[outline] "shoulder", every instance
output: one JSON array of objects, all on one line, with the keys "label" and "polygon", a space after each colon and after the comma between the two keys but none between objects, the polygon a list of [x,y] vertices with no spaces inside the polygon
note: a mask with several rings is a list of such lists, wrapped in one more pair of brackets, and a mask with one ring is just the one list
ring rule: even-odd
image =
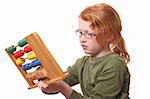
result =
[{"label": "shoulder", "polygon": [[113,63],[111,62],[116,63],[125,64],[125,63],[121,57],[117,54],[113,53],[115,54],[110,54],[112,55],[108,56],[108,61],[109,59],[108,63]]},{"label": "shoulder", "polygon": [[127,76],[128,74],[128,78],[130,74],[129,73],[126,63],[125,64],[123,60],[119,55],[115,54],[113,54],[109,56],[105,59],[105,61],[101,67],[102,68],[99,68],[97,75],[98,79],[97,77],[98,80],[103,78],[105,79],[109,79],[107,78],[112,79],[117,79],[121,81],[122,81],[126,74]]},{"label": "shoulder", "polygon": [[122,72],[127,70],[127,66],[125,62],[123,60],[118,54],[113,54],[109,56],[105,59],[105,64],[103,65],[103,69],[104,71],[109,70],[117,72],[118,70],[118,72]]},{"label": "shoulder", "polygon": [[85,61],[86,63],[89,58],[89,56],[84,56],[82,57],[77,59],[75,63],[71,66],[68,67],[67,71],[70,73],[76,75],[74,74],[78,74],[79,70],[85,63]]},{"label": "shoulder", "polygon": [[90,56],[84,56],[82,57],[77,59],[76,63],[81,64],[87,61],[88,59],[89,61]]}]

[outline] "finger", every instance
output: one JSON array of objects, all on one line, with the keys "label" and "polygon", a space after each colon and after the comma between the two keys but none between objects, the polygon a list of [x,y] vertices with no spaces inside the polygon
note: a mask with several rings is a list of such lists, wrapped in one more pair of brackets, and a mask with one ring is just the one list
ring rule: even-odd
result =
[{"label": "finger", "polygon": [[49,85],[45,83],[44,82],[42,87],[45,88],[49,87],[47,86]]},{"label": "finger", "polygon": [[44,89],[48,87],[48,83],[47,85],[44,81],[41,81],[38,83],[38,87],[41,89],[45,88]]},{"label": "finger", "polygon": [[42,81],[39,81],[37,84],[38,88],[42,89]]}]

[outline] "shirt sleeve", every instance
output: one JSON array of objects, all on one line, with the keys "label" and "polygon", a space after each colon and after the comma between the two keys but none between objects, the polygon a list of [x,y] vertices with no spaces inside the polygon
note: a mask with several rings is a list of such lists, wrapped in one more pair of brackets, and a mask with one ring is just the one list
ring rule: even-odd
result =
[{"label": "shirt sleeve", "polygon": [[72,74],[70,74],[69,77],[65,78],[64,80],[69,86],[73,86],[79,83],[78,79],[77,78],[77,77]]},{"label": "shirt sleeve", "polygon": [[65,82],[71,86],[75,85],[79,83],[79,78],[78,80],[79,76],[79,66],[81,66],[81,62],[83,61],[84,57],[82,58],[80,58],[75,62],[76,63],[71,66],[69,66],[66,72],[69,72],[70,76],[64,79]]},{"label": "shirt sleeve", "polygon": [[80,73],[79,75],[80,68],[81,68],[83,63],[90,57],[87,56],[83,56],[82,58],[76,59],[78,60],[74,63],[76,64],[72,64],[74,65],[68,67],[67,72],[69,72],[70,76],[64,79],[65,82],[71,86],[75,85],[79,83],[79,77]]},{"label": "shirt sleeve", "polygon": [[105,65],[103,69],[99,71],[99,72],[96,79],[95,86],[92,91],[92,94],[90,96],[86,96],[82,95],[79,93],[77,93],[74,89],[73,91],[69,98],[70,99],[129,99],[127,98],[117,98],[119,94],[121,91],[121,89],[123,85],[124,74],[124,70],[125,64],[123,62],[119,61],[112,61],[110,62],[109,62]]}]

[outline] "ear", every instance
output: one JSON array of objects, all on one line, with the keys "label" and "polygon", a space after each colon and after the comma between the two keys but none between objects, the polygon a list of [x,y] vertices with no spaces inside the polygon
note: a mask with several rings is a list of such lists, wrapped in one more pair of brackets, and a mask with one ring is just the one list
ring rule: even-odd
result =
[{"label": "ear", "polygon": [[114,35],[110,35],[107,40],[109,43],[114,42],[115,36]]}]

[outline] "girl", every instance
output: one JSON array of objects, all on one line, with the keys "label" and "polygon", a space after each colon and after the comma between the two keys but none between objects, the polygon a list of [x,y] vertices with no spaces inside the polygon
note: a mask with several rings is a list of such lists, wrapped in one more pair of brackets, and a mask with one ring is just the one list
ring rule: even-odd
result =
[{"label": "girl", "polygon": [[[63,80],[65,81],[58,81],[57,83],[48,85],[42,81],[39,81],[38,86],[38,87],[42,89],[42,91],[46,93],[50,93],[61,92],[66,98],[71,99],[128,99],[129,91],[130,75],[126,64],[130,61],[130,58],[126,49],[124,41],[121,35],[121,30],[122,28],[120,19],[118,14],[117,13],[110,5],[106,4],[98,4],[91,6],[82,11],[80,15],[79,16],[79,26],[78,30],[76,30],[77,35],[79,35],[80,43],[84,51],[88,55],[78,59],[74,65],[69,67],[67,71],[70,75],[70,76],[65,79]],[[70,87],[77,84],[80,84],[83,94],[78,93]]]}]

